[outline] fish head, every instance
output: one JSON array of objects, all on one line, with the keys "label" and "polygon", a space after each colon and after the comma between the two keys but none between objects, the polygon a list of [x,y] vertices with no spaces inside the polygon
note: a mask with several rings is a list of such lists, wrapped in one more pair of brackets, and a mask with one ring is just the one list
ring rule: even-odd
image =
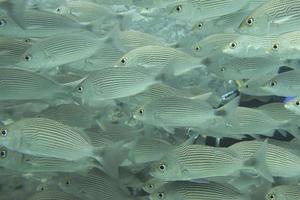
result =
[{"label": "fish head", "polygon": [[180,20],[196,21],[200,18],[196,18],[199,17],[199,10],[195,8],[194,7],[191,3],[187,2],[173,2],[175,3],[171,3],[167,6],[166,7],[168,13],[168,17]]},{"label": "fish head", "polygon": [[131,62],[130,64],[131,58],[129,61],[127,54],[126,54],[120,58],[115,64],[114,67],[126,67],[130,66]]},{"label": "fish head", "polygon": [[153,200],[181,200],[185,198],[181,196],[182,195],[174,191],[175,188],[168,186],[168,184],[164,184],[166,185],[162,185],[158,188],[152,192],[150,194],[150,199]]},{"label": "fish head", "polygon": [[9,161],[10,159],[11,161],[11,159],[8,154],[9,154],[9,150],[4,146],[0,146],[0,166],[7,166]]},{"label": "fish head", "polygon": [[75,100],[81,102],[79,103],[84,104],[84,99],[86,94],[87,96],[88,91],[87,80],[84,79],[84,80],[77,85],[75,87],[72,92],[72,95]]},{"label": "fish head", "polygon": [[149,193],[151,193],[158,189],[159,188],[164,184],[165,184],[165,182],[161,180],[156,178],[153,178],[147,181],[143,184],[143,190]]},{"label": "fish head", "polygon": [[62,5],[58,6],[57,8],[55,8],[53,12],[59,14],[67,16],[71,14],[71,9],[64,5]]},{"label": "fish head", "polygon": [[268,92],[275,93],[277,92],[275,91],[282,90],[284,89],[284,87],[281,87],[282,85],[281,81],[275,77],[271,79],[264,84],[261,88],[266,91]]},{"label": "fish head", "polygon": [[169,181],[178,180],[183,175],[183,171],[181,168],[179,163],[177,162],[175,157],[170,154],[167,154],[164,158],[159,161],[155,163],[151,166],[150,175],[161,180]]},{"label": "fish head", "polygon": [[19,61],[16,65],[22,67],[24,67],[32,69],[39,69],[43,67],[47,66],[48,57],[47,56],[44,52],[38,48],[34,47],[32,48],[27,49],[21,57]]},{"label": "fish head", "polygon": [[290,100],[284,102],[284,106],[286,109],[291,111],[295,113],[300,115],[300,98],[295,98],[295,97],[291,99],[288,99]]},{"label": "fish head", "polygon": [[248,45],[247,42],[242,40],[237,39],[235,40],[234,40],[230,42],[226,45],[225,46],[223,49],[223,53],[236,56],[237,55],[245,54],[246,53],[248,49],[247,50]]},{"label": "fish head", "polygon": [[240,33],[247,34],[254,34],[259,35],[264,34],[269,32],[269,26],[268,17],[264,15],[257,15],[254,13],[252,13],[252,14],[248,16],[243,20],[239,26],[238,30]]}]

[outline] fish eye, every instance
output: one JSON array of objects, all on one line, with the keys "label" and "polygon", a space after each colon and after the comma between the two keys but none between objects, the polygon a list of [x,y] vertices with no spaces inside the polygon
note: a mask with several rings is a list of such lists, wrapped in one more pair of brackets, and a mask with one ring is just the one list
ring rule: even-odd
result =
[{"label": "fish eye", "polygon": [[201,22],[197,24],[198,29],[199,28],[202,28],[203,27],[203,23]]},{"label": "fish eye", "polygon": [[28,38],[24,40],[26,44],[27,43],[30,43],[31,41],[32,40]]},{"label": "fish eye", "polygon": [[272,48],[274,49],[272,50],[278,50],[279,46],[278,44],[273,44]]},{"label": "fish eye", "polygon": [[295,103],[298,107],[300,105],[300,101],[296,101]]},{"label": "fish eye", "polygon": [[277,81],[273,80],[271,81],[270,82],[270,86],[273,87],[277,85]]},{"label": "fish eye", "polygon": [[254,22],[254,19],[251,17],[246,20],[246,24],[249,26],[252,26]]},{"label": "fish eye", "polygon": [[153,184],[148,184],[147,187],[151,189],[154,188]]},{"label": "fish eye", "polygon": [[70,183],[70,180],[66,180],[65,184],[68,185],[70,185],[71,181]]},{"label": "fish eye", "polygon": [[0,27],[4,27],[7,23],[6,20],[2,19],[0,21]]},{"label": "fish eye", "polygon": [[266,197],[270,200],[275,200],[276,198],[276,196],[273,192],[272,194],[268,194],[268,197]]},{"label": "fish eye", "polygon": [[7,136],[8,132],[7,130],[2,130],[1,133],[2,136],[5,137]]},{"label": "fish eye", "polygon": [[247,88],[249,88],[249,85],[247,84],[244,86]]},{"label": "fish eye", "polygon": [[1,152],[0,150],[0,157],[2,158],[6,158],[7,156],[7,151],[6,150],[2,150]]},{"label": "fish eye", "polygon": [[61,8],[59,6],[57,9],[56,7],[56,12],[60,13],[61,12]]},{"label": "fish eye", "polygon": [[235,42],[231,42],[229,45],[230,48],[233,49],[237,47],[237,43]]},{"label": "fish eye", "polygon": [[24,60],[26,61],[30,61],[32,59],[31,55],[28,54],[24,56]]},{"label": "fish eye", "polygon": [[127,58],[122,58],[121,61],[121,63],[125,65],[127,62]]},{"label": "fish eye", "polygon": [[221,69],[221,72],[225,72],[225,68],[223,66]]},{"label": "fish eye", "polygon": [[164,193],[163,192],[159,192],[157,195],[158,199],[164,199]]},{"label": "fish eye", "polygon": [[201,47],[200,46],[196,46],[195,49],[196,51],[200,51],[201,49]]},{"label": "fish eye", "polygon": [[79,92],[83,92],[83,88],[84,87],[80,86],[78,87],[77,88],[78,93]]},{"label": "fish eye", "polygon": [[139,114],[143,115],[144,113],[144,109],[142,108],[140,108],[138,112],[139,112]]},{"label": "fish eye", "polygon": [[158,164],[160,165],[158,166],[160,171],[164,172],[167,168],[167,167],[164,163],[160,163],[162,164]]},{"label": "fish eye", "polygon": [[180,12],[182,9],[182,5],[177,5],[175,9],[176,9],[177,12]]}]

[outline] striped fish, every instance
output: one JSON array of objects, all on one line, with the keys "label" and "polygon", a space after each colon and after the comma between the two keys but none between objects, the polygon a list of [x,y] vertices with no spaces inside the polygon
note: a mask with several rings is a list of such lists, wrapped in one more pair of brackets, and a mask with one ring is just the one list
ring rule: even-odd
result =
[{"label": "striped fish", "polygon": [[0,166],[1,166],[7,169],[13,170],[17,172],[24,173],[34,173],[57,172],[72,172],[85,171],[89,169],[94,167],[98,167],[96,163],[92,159],[86,158],[88,159],[82,159],[74,161],[69,161],[64,159],[48,157],[34,156],[33,155],[18,153],[20,152],[10,150],[4,147],[0,147]]},{"label": "striped fish", "polygon": [[253,166],[248,165],[238,153],[230,149],[213,147],[200,145],[192,145],[180,146],[174,149],[170,152],[166,154],[164,158],[152,165],[152,168],[150,172],[151,175],[159,179],[167,181],[188,180],[205,178],[214,177],[235,176],[237,172],[243,169],[251,169],[255,168],[255,171],[259,174],[271,180],[273,178],[269,176],[268,169],[267,170],[264,163],[265,145],[264,143],[250,160]]},{"label": "striped fish", "polygon": [[127,200],[131,199],[125,191],[121,189],[118,182],[117,182],[106,174],[99,170],[93,170],[88,172],[88,173],[84,175],[74,174],[67,174],[60,179],[58,184],[63,191],[77,196],[79,197],[83,197],[87,199],[115,200]]},{"label": "striped fish", "polygon": [[16,68],[0,68],[0,94],[1,92],[0,100],[33,100],[46,99],[50,99],[56,96],[68,94],[66,88],[51,80],[46,77],[40,75],[32,72]]},{"label": "striped fish", "polygon": [[116,62],[116,66],[121,67],[130,67],[141,66],[151,70],[155,73],[158,73],[164,70],[170,71],[176,76],[184,73],[195,68],[204,67],[201,63],[201,59],[192,56],[186,53],[174,48],[162,46],[149,45],[151,46],[146,46],[134,49],[130,51],[123,56]]},{"label": "striped fish", "polygon": [[226,45],[225,46],[223,50],[223,53],[235,56],[236,57],[242,58],[253,57],[261,57],[268,56],[268,52],[273,41],[275,37],[276,36],[268,36],[270,35],[264,36],[259,36],[261,37],[250,35],[239,35],[239,36],[231,41]]},{"label": "striped fish", "polygon": [[221,199],[240,200],[248,200],[252,199],[246,194],[241,193],[239,190],[228,184],[210,183],[199,183],[179,181],[177,182],[171,182],[163,185],[158,189],[151,193],[151,199],[156,200],[162,200],[160,199],[169,200],[175,200],[173,199],[180,200],[217,200]]},{"label": "striped fish", "polygon": [[182,20],[195,21],[200,19],[204,19],[216,17],[232,13],[237,11],[248,5],[248,3],[251,1],[247,0],[180,0],[178,1],[173,3],[169,5],[168,6],[168,10],[167,8],[169,15],[167,16],[174,18]]},{"label": "striped fish", "polygon": [[147,87],[155,83],[154,78],[148,74],[148,72],[143,69],[139,68],[115,67],[109,67],[100,70],[94,71],[75,88],[74,95],[79,97],[83,103],[94,104],[100,101],[113,99],[118,98],[125,97],[136,94],[142,91]]},{"label": "striped fish", "polygon": [[[284,33],[280,35],[273,40],[272,44],[269,45],[268,52],[269,53],[274,56],[278,56],[281,60],[295,59],[299,59],[300,55],[300,31],[291,31],[293,32]],[[299,4],[300,6],[300,1]]]},{"label": "striped fish", "polygon": [[[266,164],[269,169],[270,173],[275,177],[292,177],[299,176],[300,174],[299,163],[300,165],[300,157],[292,153],[286,149],[276,145],[270,144],[268,144],[266,150]],[[257,141],[245,141],[234,144],[228,148],[232,150],[233,150],[242,156],[243,159],[248,159],[260,146],[263,142]]]},{"label": "striped fish", "polygon": [[41,156],[57,158],[64,159],[72,161],[90,157],[90,158],[94,158],[99,161],[101,161],[99,157],[95,153],[96,149],[90,144],[87,138],[82,134],[70,127],[50,119],[44,118],[25,118],[10,124],[6,126],[1,128],[1,144],[11,150],[19,152],[36,156]]},{"label": "striped fish", "polygon": [[44,39],[35,44],[25,52],[17,65],[21,67],[25,67],[36,70],[43,69],[47,69],[52,68],[57,66],[87,58],[95,54],[98,49],[101,42],[105,41],[105,39],[101,41],[97,37],[92,34],[86,33],[77,33],[71,34],[58,35]]},{"label": "striped fish", "polygon": [[274,35],[286,32],[298,30],[299,28],[300,16],[299,12],[300,6],[300,0],[270,0],[265,3],[261,6],[256,9],[247,17],[243,21],[240,25],[239,31],[243,33],[259,35],[268,34],[272,34]]}]

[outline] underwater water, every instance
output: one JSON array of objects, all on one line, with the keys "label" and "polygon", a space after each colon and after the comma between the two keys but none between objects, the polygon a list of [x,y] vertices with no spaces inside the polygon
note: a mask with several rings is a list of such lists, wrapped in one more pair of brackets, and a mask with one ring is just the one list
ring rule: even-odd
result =
[{"label": "underwater water", "polygon": [[300,81],[300,0],[0,0],[0,200],[220,200],[300,200]]}]

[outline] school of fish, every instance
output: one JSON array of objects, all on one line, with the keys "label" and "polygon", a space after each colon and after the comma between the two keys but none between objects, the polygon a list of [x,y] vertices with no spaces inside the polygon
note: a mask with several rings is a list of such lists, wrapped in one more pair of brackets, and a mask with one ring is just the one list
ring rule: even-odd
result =
[{"label": "school of fish", "polygon": [[300,200],[300,0],[0,0],[0,200]]}]

